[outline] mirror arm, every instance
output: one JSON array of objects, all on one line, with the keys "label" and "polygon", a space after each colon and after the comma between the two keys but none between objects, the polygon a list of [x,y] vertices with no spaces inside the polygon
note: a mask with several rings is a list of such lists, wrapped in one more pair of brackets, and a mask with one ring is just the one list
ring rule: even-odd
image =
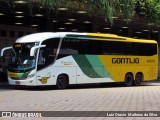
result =
[{"label": "mirror arm", "polygon": [[1,56],[2,58],[5,50],[12,49],[14,47],[10,46],[12,47],[6,47],[1,50]]},{"label": "mirror arm", "polygon": [[40,46],[32,47],[30,51],[30,55],[31,57],[34,56],[35,50],[39,48],[45,47],[47,45],[42,45]]}]

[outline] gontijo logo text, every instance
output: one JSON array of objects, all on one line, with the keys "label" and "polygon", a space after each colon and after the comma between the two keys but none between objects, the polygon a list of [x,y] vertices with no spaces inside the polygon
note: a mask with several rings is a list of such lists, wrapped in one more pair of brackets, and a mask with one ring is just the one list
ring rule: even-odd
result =
[{"label": "gontijo logo text", "polygon": [[112,63],[115,64],[139,64],[139,58],[112,58]]}]

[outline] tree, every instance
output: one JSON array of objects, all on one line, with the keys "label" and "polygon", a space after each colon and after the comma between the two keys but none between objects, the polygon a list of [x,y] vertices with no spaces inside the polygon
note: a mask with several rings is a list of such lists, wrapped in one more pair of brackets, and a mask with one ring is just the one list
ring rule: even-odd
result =
[{"label": "tree", "polygon": [[[24,0],[29,3],[30,6],[37,5],[39,5],[43,7],[48,9],[49,11],[56,10],[60,7],[66,7],[74,12],[75,11],[78,9],[88,11],[88,13],[93,14],[99,15],[103,15],[106,21],[110,22],[111,24],[114,22],[114,18],[116,17],[120,17],[124,18],[128,20],[129,19],[140,18],[149,23],[156,25],[160,23],[160,0],[66,0]],[[12,0],[12,3],[14,3],[14,0]]]}]

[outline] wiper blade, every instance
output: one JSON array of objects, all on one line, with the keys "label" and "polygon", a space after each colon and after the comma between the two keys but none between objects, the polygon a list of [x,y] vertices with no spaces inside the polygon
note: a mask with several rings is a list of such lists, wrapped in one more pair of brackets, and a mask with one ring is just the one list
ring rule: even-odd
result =
[{"label": "wiper blade", "polygon": [[[23,72],[25,72],[25,70],[21,59],[19,55],[18,58],[18,64],[19,62],[22,68]],[[20,69],[19,67],[18,69]]]},{"label": "wiper blade", "polygon": [[17,55],[14,49],[12,47],[13,53],[14,51],[15,57]]}]

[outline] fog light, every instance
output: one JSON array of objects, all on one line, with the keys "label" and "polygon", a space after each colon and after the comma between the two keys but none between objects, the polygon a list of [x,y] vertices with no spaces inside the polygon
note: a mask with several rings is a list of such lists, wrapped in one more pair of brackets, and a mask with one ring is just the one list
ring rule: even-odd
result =
[{"label": "fog light", "polygon": [[34,77],[35,74],[32,74],[30,75],[27,76],[28,79]]}]

